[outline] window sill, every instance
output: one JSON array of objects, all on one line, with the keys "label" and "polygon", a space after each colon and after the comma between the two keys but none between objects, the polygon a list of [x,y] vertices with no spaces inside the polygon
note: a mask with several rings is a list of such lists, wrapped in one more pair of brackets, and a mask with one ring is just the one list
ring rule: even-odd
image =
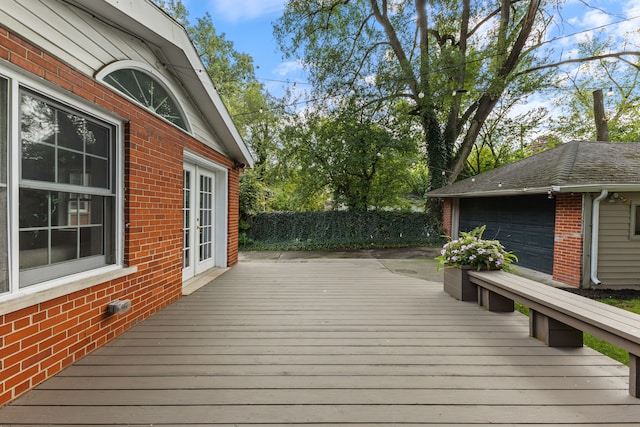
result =
[{"label": "window sill", "polygon": [[7,314],[35,305],[103,283],[123,277],[137,272],[137,266],[128,267],[111,266],[93,270],[90,274],[84,273],[53,281],[47,285],[35,286],[27,288],[18,293],[4,297],[0,297],[0,315]]}]

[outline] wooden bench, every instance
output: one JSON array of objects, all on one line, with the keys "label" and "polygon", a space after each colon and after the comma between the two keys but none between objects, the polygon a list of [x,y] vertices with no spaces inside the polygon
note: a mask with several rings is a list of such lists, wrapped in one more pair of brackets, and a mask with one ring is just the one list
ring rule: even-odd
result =
[{"label": "wooden bench", "polygon": [[629,352],[629,393],[635,397],[640,397],[640,315],[596,301],[522,277],[501,271],[471,271],[469,275],[470,281],[478,287],[478,304],[491,311],[502,312],[514,311],[514,300],[529,308],[530,335],[539,339],[552,347],[581,347],[583,343],[583,332],[589,333]]}]

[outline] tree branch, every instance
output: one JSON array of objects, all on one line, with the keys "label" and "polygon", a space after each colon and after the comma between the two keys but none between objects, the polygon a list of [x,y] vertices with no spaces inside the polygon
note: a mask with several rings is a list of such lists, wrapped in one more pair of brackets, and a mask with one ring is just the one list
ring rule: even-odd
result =
[{"label": "tree branch", "polygon": [[542,65],[524,70],[515,74],[516,77],[522,75],[545,69],[553,68],[572,63],[580,63],[603,59],[610,58],[616,58],[640,70],[640,64],[635,64],[625,59],[624,56],[635,56],[640,57],[640,51],[628,51],[626,52],[619,52],[606,54],[596,55],[580,58],[571,59],[549,64]]},{"label": "tree branch", "polygon": [[[405,78],[408,81],[413,93],[417,97],[419,91],[416,77],[414,74],[405,52],[392,24],[389,20],[385,10],[381,12],[376,0],[369,0],[375,17],[377,21],[383,28],[388,39],[389,43],[398,59]],[[382,4],[386,7],[386,1]]]}]

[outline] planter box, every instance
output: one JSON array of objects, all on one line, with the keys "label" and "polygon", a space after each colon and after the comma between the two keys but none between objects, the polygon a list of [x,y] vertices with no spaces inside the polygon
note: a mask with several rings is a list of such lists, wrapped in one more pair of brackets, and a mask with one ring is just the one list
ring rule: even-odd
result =
[{"label": "planter box", "polygon": [[456,299],[463,301],[469,301],[478,302],[478,295],[477,286],[470,282],[468,276],[468,272],[475,269],[474,267],[470,266],[460,266],[462,267],[444,268],[444,291]]}]

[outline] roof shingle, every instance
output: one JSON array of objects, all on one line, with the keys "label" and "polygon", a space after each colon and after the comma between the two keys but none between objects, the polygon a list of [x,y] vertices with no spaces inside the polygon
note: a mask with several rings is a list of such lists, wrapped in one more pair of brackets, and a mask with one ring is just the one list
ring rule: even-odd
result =
[{"label": "roof shingle", "polygon": [[585,187],[585,191],[589,191],[586,186],[605,185],[624,185],[633,184],[640,185],[640,143],[616,143],[573,141],[511,164],[500,167],[427,193],[427,197],[448,197],[481,196],[517,194],[537,194],[549,192],[553,188],[572,187]]}]

